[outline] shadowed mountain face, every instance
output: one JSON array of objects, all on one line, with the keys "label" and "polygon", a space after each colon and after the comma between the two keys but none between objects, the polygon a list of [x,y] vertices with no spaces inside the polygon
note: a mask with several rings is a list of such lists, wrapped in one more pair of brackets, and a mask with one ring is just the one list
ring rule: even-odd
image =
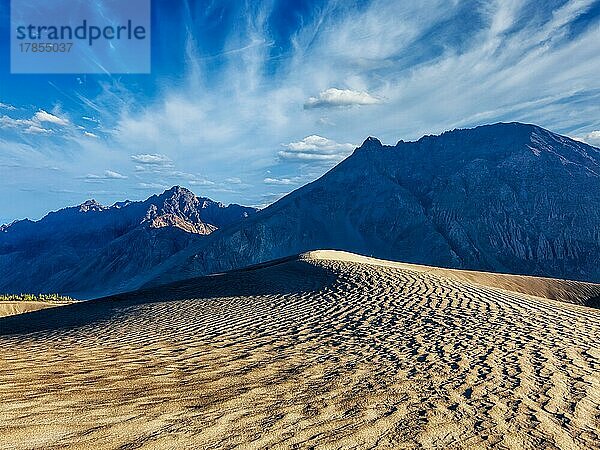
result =
[{"label": "shadowed mountain face", "polygon": [[189,190],[179,187],[174,187],[160,195],[155,195],[142,202],[121,202],[108,207],[91,200],[77,206],[50,213],[38,222],[24,220],[0,227],[0,292],[56,292],[77,294],[83,298],[127,289],[132,281],[192,243],[200,241],[215,230],[244,219],[254,213],[256,209],[233,205],[226,206],[206,198],[197,197]]},{"label": "shadowed mountain face", "polygon": [[504,123],[424,137],[415,142],[400,142],[395,146],[383,146],[378,140],[370,138],[348,158],[318,180],[299,189],[247,220],[195,243],[157,268],[155,277],[149,285],[230,269],[319,248],[333,248],[394,260],[438,266],[600,281],[600,150],[535,126],[516,123]]}]

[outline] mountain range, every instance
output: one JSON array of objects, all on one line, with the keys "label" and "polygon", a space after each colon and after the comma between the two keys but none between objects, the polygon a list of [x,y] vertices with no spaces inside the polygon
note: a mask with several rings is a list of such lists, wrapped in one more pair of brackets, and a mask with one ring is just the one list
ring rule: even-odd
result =
[{"label": "mountain range", "polygon": [[129,290],[228,270],[321,248],[344,250],[390,260],[447,267],[575,279],[600,282],[600,149],[530,124],[500,123],[468,129],[460,129],[390,146],[369,137],[355,152],[319,179],[300,188],[260,211],[235,205],[225,207],[178,187],[142,202],[127,202],[105,207],[92,202],[53,213],[38,222],[22,221],[0,228],[0,291],[57,292],[89,296]]},{"label": "mountain range", "polygon": [[68,292],[81,298],[87,298],[127,289],[135,277],[146,272],[193,243],[198,242],[219,228],[245,219],[255,213],[257,209],[233,204],[228,206],[206,198],[198,197],[187,189],[176,186],[159,195],[155,195],[142,202],[118,202],[111,206],[104,206],[93,200],[89,200],[80,205],[50,213],[38,221],[22,220],[0,227],[0,292]]}]

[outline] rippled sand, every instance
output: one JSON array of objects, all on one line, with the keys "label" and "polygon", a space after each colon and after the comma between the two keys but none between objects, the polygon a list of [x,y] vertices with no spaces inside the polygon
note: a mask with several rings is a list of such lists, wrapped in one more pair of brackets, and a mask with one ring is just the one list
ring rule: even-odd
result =
[{"label": "rippled sand", "polygon": [[431,448],[586,449],[600,447],[600,311],[590,307],[538,297],[536,293],[576,303],[589,303],[600,291],[597,285],[536,281],[530,279],[448,271],[377,261],[337,252],[318,252],[247,270],[198,279],[160,289],[0,319],[0,448],[196,448],[203,449],[234,448]]}]

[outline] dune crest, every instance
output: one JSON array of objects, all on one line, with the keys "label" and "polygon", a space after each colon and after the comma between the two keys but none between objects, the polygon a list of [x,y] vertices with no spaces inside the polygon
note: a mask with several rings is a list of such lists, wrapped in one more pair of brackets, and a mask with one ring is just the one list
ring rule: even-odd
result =
[{"label": "dune crest", "polygon": [[508,275],[493,277],[375,260],[345,253],[317,251],[250,268],[123,295],[0,319],[0,448],[236,448],[538,448],[589,449],[598,446],[600,434],[600,310],[527,294],[486,286],[483,282],[533,290],[536,285]]},{"label": "dune crest", "polygon": [[454,280],[461,281],[523,294],[585,306],[600,307],[600,284],[550,278],[455,269],[448,269],[437,267],[404,263],[384,260],[336,250],[318,250],[301,254],[300,259],[336,260],[384,266],[430,273]]}]

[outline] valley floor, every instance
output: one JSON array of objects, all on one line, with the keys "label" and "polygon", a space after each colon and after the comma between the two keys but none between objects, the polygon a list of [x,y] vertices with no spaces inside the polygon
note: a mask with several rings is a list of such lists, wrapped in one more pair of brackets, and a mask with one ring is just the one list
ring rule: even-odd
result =
[{"label": "valley floor", "polygon": [[431,271],[421,267],[375,261],[337,252],[317,252],[250,269],[188,281],[163,288],[0,319],[0,449],[59,448],[238,448],[251,449],[296,448],[350,449],[387,448],[425,448],[588,449],[600,447],[600,310],[535,296],[521,279],[521,293],[499,289],[502,279],[485,287],[485,277]]}]

